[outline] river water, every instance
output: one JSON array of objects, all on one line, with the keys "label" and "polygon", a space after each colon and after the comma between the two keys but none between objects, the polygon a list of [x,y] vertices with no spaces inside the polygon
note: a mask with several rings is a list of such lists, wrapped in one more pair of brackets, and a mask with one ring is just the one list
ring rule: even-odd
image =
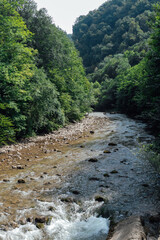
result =
[{"label": "river water", "polygon": [[[92,113],[93,118],[102,118],[105,120],[103,126],[97,127],[92,135],[84,139],[82,138],[74,142],[70,145],[63,146],[62,151],[48,154],[45,158],[41,158],[38,163],[32,165],[31,167],[16,171],[9,171],[1,174],[0,201],[0,240],[53,240],[105,240],[109,230],[110,219],[114,218],[115,223],[129,215],[135,215],[156,214],[160,209],[160,203],[159,186],[160,178],[154,169],[140,150],[141,145],[152,142],[153,136],[149,135],[145,130],[145,124],[128,118],[124,115],[120,114],[114,114]],[[20,184],[16,183],[18,179],[25,179],[25,184]],[[7,181],[3,180],[7,177]]]}]

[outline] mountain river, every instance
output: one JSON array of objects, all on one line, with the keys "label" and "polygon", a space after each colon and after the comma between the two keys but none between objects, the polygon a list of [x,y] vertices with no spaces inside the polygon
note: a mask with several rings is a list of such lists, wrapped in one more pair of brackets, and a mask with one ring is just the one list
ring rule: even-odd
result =
[{"label": "mountain river", "polygon": [[[23,159],[23,153],[19,160],[16,154],[16,160],[13,165],[13,157],[9,160],[5,160],[5,153],[2,153],[1,162],[8,161],[8,165],[4,168],[1,168],[0,181],[0,240],[99,240],[106,240],[109,229],[111,219],[117,222],[128,216],[135,215],[155,214],[160,211],[160,198],[159,189],[160,177],[141,150],[142,145],[153,142],[154,137],[145,132],[145,124],[139,121],[127,118],[126,116],[121,114],[99,113],[93,113],[88,116],[94,119],[95,123],[95,127],[89,134],[83,135],[68,143],[64,136],[65,144],[58,143],[58,150],[50,143],[40,142],[38,148],[43,148],[44,154],[40,156],[35,150],[31,158]],[[29,156],[31,150],[27,148],[26,153]],[[96,125],[96,121],[101,121],[101,124]],[[23,164],[17,166],[22,160]],[[11,167],[9,161],[12,161]]]}]

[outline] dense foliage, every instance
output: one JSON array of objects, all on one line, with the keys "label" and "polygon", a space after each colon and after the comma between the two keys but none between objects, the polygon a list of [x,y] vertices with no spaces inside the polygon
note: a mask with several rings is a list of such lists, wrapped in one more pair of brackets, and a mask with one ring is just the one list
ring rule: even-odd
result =
[{"label": "dense foliage", "polygon": [[86,16],[79,17],[73,29],[73,38],[77,47],[80,51],[84,61],[85,66],[90,73],[88,77],[92,82],[100,84],[100,91],[99,102],[96,107],[101,110],[105,110],[114,108],[131,115],[140,115],[157,133],[160,132],[160,74],[159,70],[160,62],[160,12],[159,4],[152,4],[156,2],[152,0],[131,0],[127,1],[123,0],[112,0],[105,3],[97,10],[91,12]]},{"label": "dense foliage", "polygon": [[82,62],[78,55],[78,53],[73,44],[63,31],[55,27],[45,9],[38,10],[34,1],[30,0],[1,0],[0,3],[0,145],[8,142],[12,142],[15,137],[18,138],[39,133],[49,132],[64,124],[69,121],[80,119],[89,108],[93,97],[91,85],[85,76],[85,72],[83,68]]},{"label": "dense foliage", "polygon": [[111,1],[107,1],[97,10],[92,11],[86,16],[81,16],[77,19],[76,23],[73,28],[73,39],[77,48],[80,52],[80,54],[83,59],[84,65],[89,73],[93,72],[97,66],[106,56],[113,55],[126,51],[129,47],[134,45],[142,40],[147,39],[149,35],[149,28],[147,22],[148,18],[151,13],[152,5],[156,0],[113,0]]}]

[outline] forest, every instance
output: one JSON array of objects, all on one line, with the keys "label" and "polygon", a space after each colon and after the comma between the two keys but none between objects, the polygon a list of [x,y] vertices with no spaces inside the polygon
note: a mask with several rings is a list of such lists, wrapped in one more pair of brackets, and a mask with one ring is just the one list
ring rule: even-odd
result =
[{"label": "forest", "polygon": [[98,103],[93,108],[103,111],[111,110],[115,110],[143,120],[147,123],[148,127],[157,137],[158,152],[160,152],[159,146],[160,122],[160,35],[160,4],[153,0],[131,0],[127,1],[121,0],[113,0],[106,2],[96,10],[92,11],[86,16],[81,16],[77,19],[73,29],[73,38],[75,45],[80,52],[87,74],[89,80],[94,83],[95,92],[98,98]]},{"label": "forest", "polygon": [[42,134],[50,132],[72,121],[80,120],[90,108],[91,102],[94,102],[94,97],[92,91],[92,85],[86,77],[81,58],[73,43],[69,38],[65,32],[55,26],[51,18],[45,9],[37,10],[37,6],[35,2],[31,0],[1,0],[0,3],[0,145],[14,142],[15,140],[38,134]]}]

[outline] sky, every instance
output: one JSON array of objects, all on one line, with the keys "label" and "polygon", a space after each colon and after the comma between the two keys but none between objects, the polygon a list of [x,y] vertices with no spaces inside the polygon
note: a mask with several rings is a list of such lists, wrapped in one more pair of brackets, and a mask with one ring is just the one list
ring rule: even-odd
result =
[{"label": "sky", "polygon": [[35,0],[36,4],[37,2],[38,9],[42,8],[46,8],[47,9],[49,14],[52,18],[56,26],[58,26],[69,34],[70,33],[72,33],[72,26],[77,18],[78,17],[81,15],[86,15],[88,12],[98,8],[101,5],[106,1],[104,0]]}]

